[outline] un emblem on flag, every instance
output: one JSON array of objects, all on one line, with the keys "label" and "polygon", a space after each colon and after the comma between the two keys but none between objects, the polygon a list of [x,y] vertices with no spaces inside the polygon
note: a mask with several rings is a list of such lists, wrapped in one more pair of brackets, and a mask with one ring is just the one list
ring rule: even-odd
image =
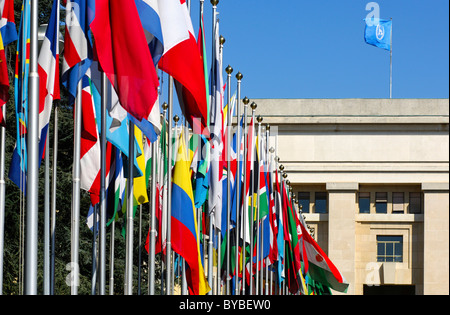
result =
[{"label": "un emblem on flag", "polygon": [[376,28],[376,37],[378,41],[384,40],[383,39],[385,35],[385,30],[383,25],[379,24],[378,24]]}]

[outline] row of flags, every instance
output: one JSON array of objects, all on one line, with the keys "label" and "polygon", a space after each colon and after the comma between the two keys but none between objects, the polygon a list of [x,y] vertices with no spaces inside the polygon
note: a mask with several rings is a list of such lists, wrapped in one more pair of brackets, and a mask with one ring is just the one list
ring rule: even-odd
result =
[{"label": "row of flags", "polygon": [[[64,45],[61,69],[59,63],[59,17],[60,1],[54,0],[51,15],[38,57],[39,85],[39,159],[43,159],[53,101],[60,99],[60,83],[70,92],[70,102],[81,99],[81,132],[79,160],[81,172],[81,189],[90,192],[91,202],[87,223],[92,230],[98,224],[95,219],[101,199],[101,133],[106,135],[105,192],[108,215],[108,225],[124,213],[151,201],[148,192],[152,183],[156,188],[155,202],[151,205],[157,224],[154,249],[150,247],[152,233],[147,234],[146,250],[166,255],[168,226],[171,232],[171,249],[184,259],[186,271],[185,275],[190,295],[210,294],[213,285],[206,275],[205,251],[202,240],[213,239],[221,283],[234,283],[233,294],[240,294],[251,288],[256,274],[266,268],[278,276],[274,281],[280,287],[285,283],[291,294],[328,294],[330,288],[345,293],[349,284],[309,233],[306,223],[295,207],[295,203],[268,150],[268,131],[265,136],[253,116],[247,127],[247,116],[238,117],[240,133],[227,134],[237,100],[235,95],[225,104],[226,85],[223,79],[223,56],[218,19],[213,26],[213,35],[211,69],[207,69],[205,33],[201,14],[198,40],[194,35],[194,30],[186,2],[182,0],[63,0],[66,14]],[[27,148],[28,79],[30,51],[30,0],[24,0],[19,32],[15,32],[13,0],[1,0],[0,75],[0,105],[6,104],[9,88],[4,47],[17,39],[15,79],[15,95],[17,140],[8,177],[26,194]],[[169,130],[165,109],[161,116],[157,68],[172,76],[183,114],[192,131],[176,128]],[[134,155],[133,202],[134,208],[126,210],[127,198],[125,193],[128,182],[127,158]],[[107,105],[106,130],[101,129],[101,106],[104,101]],[[132,126],[136,145],[130,146],[129,135]],[[107,77],[107,84],[102,84],[102,75]],[[169,145],[174,155],[168,157]],[[206,219],[210,222],[212,229],[206,226]],[[4,125],[4,118],[0,115],[0,123]]]}]

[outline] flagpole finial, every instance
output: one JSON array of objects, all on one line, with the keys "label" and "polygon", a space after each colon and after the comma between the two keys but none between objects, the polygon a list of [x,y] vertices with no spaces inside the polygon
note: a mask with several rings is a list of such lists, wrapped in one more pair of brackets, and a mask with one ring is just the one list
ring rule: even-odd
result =
[{"label": "flagpole finial", "polygon": [[262,118],[259,114],[257,117],[257,122],[260,123],[263,121],[263,116]]},{"label": "flagpole finial", "polygon": [[273,154],[275,151],[276,150],[272,147],[270,147],[269,152]]},{"label": "flagpole finial", "polygon": [[280,165],[279,167],[280,171],[283,171],[284,169],[284,165]]},{"label": "flagpole finial", "polygon": [[253,101],[251,105],[250,105],[253,111],[256,110],[257,106],[258,105],[254,102]]},{"label": "flagpole finial", "polygon": [[266,130],[269,131],[270,129],[270,124],[267,124],[266,126]]},{"label": "flagpole finial", "polygon": [[220,36],[219,41],[221,45],[224,45],[225,41],[226,42],[225,38],[221,35]]},{"label": "flagpole finial", "polygon": [[175,123],[178,123],[179,120],[179,116],[177,115],[175,115],[174,118],[173,117]]},{"label": "flagpole finial", "polygon": [[219,2],[219,0],[212,0],[210,1],[213,6],[217,6],[217,5]]},{"label": "flagpole finial", "polygon": [[231,75],[232,71],[233,73],[233,69],[229,64],[228,67],[226,69],[226,73],[229,75]]},{"label": "flagpole finial", "polygon": [[248,99],[247,95],[243,100],[244,105],[246,105],[247,106],[250,101],[250,99]]},{"label": "flagpole finial", "polygon": [[163,110],[167,110],[168,109],[168,105],[165,101],[162,105]]},{"label": "flagpole finial", "polygon": [[236,75],[237,80],[240,80],[238,81],[242,80],[243,76],[239,71]]},{"label": "flagpole finial", "polygon": [[285,172],[283,172],[283,178],[285,178],[285,180],[288,176],[289,175]]}]

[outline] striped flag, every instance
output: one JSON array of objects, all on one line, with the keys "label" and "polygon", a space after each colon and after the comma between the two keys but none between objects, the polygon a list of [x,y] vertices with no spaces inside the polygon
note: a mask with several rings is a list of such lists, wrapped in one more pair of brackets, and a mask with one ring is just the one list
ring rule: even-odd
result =
[{"label": "striped flag", "polygon": [[7,62],[5,54],[3,42],[2,38],[2,34],[0,32],[0,127],[2,126],[6,126],[5,121],[3,115],[3,106],[9,99],[9,80],[7,68]]},{"label": "striped flag", "polygon": [[92,45],[89,27],[88,10],[88,0],[67,0],[66,7],[66,25],[64,43],[64,52],[62,68],[62,83],[69,91],[73,101],[76,96],[77,87],[78,83],[91,65],[92,61]]},{"label": "striped flag", "polygon": [[145,35],[134,0],[123,0],[119,1],[109,0],[95,0],[95,16],[90,25],[95,41],[95,50],[101,67],[116,91],[121,105],[128,113],[138,120],[147,119],[157,99],[159,82]]},{"label": "striped flag", "polygon": [[39,131],[39,166],[44,154],[53,102],[55,100],[60,99],[59,68],[59,0],[54,0],[50,19],[41,48],[38,60],[39,88]]},{"label": "striped flag", "polygon": [[0,0],[0,31],[3,41],[3,45],[6,46],[17,39],[18,37],[14,20],[14,0]]},{"label": "striped flag", "polygon": [[161,23],[159,15],[158,0],[135,0],[136,7],[138,11],[139,15],[146,37],[147,41],[155,66],[157,65],[159,61],[162,56],[164,49],[164,44],[162,32]]},{"label": "striped flag", "polygon": [[8,177],[26,194],[27,149],[26,142],[27,135],[28,92],[29,61],[30,51],[30,2],[25,0],[22,6],[22,12],[19,30],[19,36],[17,45],[16,56],[15,79],[14,83],[15,87],[16,132],[17,137],[15,149],[14,149]]},{"label": "striped flag", "polygon": [[187,265],[186,280],[191,295],[204,295],[210,291],[210,289],[205,277],[200,252],[200,246],[196,212],[194,205],[194,201],[192,185],[190,179],[190,163],[185,146],[183,135],[180,135],[179,142],[180,143],[173,174],[172,195],[172,218],[171,222],[172,238],[172,249],[186,260]]},{"label": "striped flag", "polygon": [[164,52],[162,57],[158,64],[160,69],[166,72],[174,78],[179,100],[181,106],[185,117],[194,128],[198,127],[198,121],[201,122],[202,127],[207,128],[207,121],[208,117],[204,70],[202,61],[196,40],[194,34],[192,23],[187,6],[185,1],[175,0],[158,0],[160,18],[162,27],[164,42]]}]

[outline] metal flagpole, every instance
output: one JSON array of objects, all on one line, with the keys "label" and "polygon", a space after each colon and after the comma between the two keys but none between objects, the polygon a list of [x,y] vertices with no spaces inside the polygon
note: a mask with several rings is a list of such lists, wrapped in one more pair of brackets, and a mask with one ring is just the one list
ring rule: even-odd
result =
[{"label": "metal flagpole", "polygon": [[391,26],[390,46],[390,99],[392,99],[392,18],[390,18],[391,22]]},{"label": "metal flagpole", "polygon": [[135,141],[134,124],[129,120],[129,146],[128,169],[127,192],[127,202],[126,225],[126,256],[125,271],[124,294],[127,295],[132,295],[133,271],[133,226],[134,194],[133,196],[134,184],[133,180],[134,176],[134,165],[135,155],[134,148],[135,150],[134,141]]},{"label": "metal flagpole", "polygon": [[44,188],[44,256],[44,261],[43,278],[44,282],[43,291],[44,295],[50,295],[50,200],[49,167],[49,133],[47,133],[47,137],[45,145],[45,155]]},{"label": "metal flagpole", "polygon": [[154,295],[155,285],[155,257],[156,235],[156,165],[158,142],[156,141],[152,143],[152,164],[151,187],[151,226],[149,243],[149,253],[150,257],[149,268],[149,295]]},{"label": "metal flagpole", "polygon": [[[255,289],[255,294],[258,295],[260,291],[259,290],[260,280],[259,275],[262,274],[262,261],[260,256],[262,252],[260,249],[261,242],[260,239],[260,235],[263,233],[259,231],[262,226],[262,219],[261,222],[261,227],[260,224],[260,184],[261,179],[260,178],[260,164],[262,160],[262,152],[261,147],[262,141],[261,136],[261,123],[263,119],[261,116],[257,116],[258,128],[258,147],[257,145],[258,151],[259,161],[257,171],[258,180],[257,181],[257,204],[256,227],[256,269],[255,276],[256,282]],[[259,270],[259,262],[261,262],[261,273]]]},{"label": "metal flagpole", "polygon": [[[214,236],[213,221],[214,216],[210,209],[208,209],[209,215],[209,228],[208,251],[208,282],[211,289],[206,295],[212,295],[214,290],[213,289],[213,240]],[[214,64],[215,54],[215,42],[216,38],[215,37],[216,13],[217,5],[219,2],[219,0],[211,0],[212,8],[213,9],[212,20],[212,64]],[[213,91],[210,92],[214,93]]]},{"label": "metal flagpole", "polygon": [[[270,150],[269,147],[270,126],[268,123],[266,126],[266,153],[265,158],[267,174],[270,174],[269,155]],[[269,295],[269,286],[268,288],[269,282],[269,257],[267,257],[266,270],[265,295]],[[270,213],[272,210],[270,206],[270,197],[271,197],[268,193],[269,209],[269,213],[266,219],[269,220],[269,229],[270,227]],[[273,188],[271,184],[271,182],[270,182],[266,184],[268,184],[270,188],[270,193],[272,193]],[[261,277],[261,284],[263,281],[263,277]],[[266,188],[266,192],[268,190],[267,186]],[[276,241],[274,235],[274,242]]]},{"label": "metal flagpole", "polygon": [[101,166],[100,175],[100,219],[99,242],[99,295],[105,295],[106,279],[106,215],[107,211],[106,206],[106,190],[105,186],[106,176],[106,110],[108,99],[108,80],[105,73],[102,72],[101,80],[102,90],[101,113],[101,128],[100,141],[101,151],[100,162]]},{"label": "metal flagpole", "polygon": [[38,178],[39,172],[38,166],[39,156],[39,123],[38,119],[39,111],[39,91],[38,56],[38,0],[31,0],[30,35],[30,62],[29,83],[28,96],[29,100],[28,115],[27,138],[27,180],[26,195],[27,199],[26,226],[25,272],[25,295],[37,295],[37,276],[38,254],[38,200],[39,182]]},{"label": "metal flagpole", "polygon": [[243,131],[244,139],[244,152],[243,157],[244,161],[243,166],[244,181],[243,198],[243,209],[242,213],[243,217],[242,227],[243,235],[242,258],[242,294],[245,295],[245,287],[246,281],[245,283],[246,273],[245,271],[246,265],[245,249],[246,245],[246,228],[248,224],[247,220],[248,212],[248,199],[246,195],[247,169],[247,161],[248,141],[247,136],[248,132],[247,127],[247,112],[249,100],[246,98],[247,101],[244,101],[244,133]]},{"label": "metal flagpole", "polygon": [[240,213],[240,174],[239,170],[240,156],[240,126],[239,122],[240,116],[240,91],[241,81],[243,76],[239,71],[236,75],[237,83],[237,119],[237,139],[236,137],[237,145],[236,144],[237,152],[236,157],[237,165],[237,169],[236,176],[239,177],[236,181],[236,212],[235,243],[235,284],[234,282],[235,295],[239,295],[239,245],[240,227],[239,223],[240,219],[239,217]]},{"label": "metal flagpole", "polygon": [[78,295],[79,273],[78,263],[79,255],[79,232],[80,224],[79,220],[80,212],[80,149],[81,127],[81,103],[82,83],[80,80],[77,87],[77,96],[75,102],[75,106],[74,110],[75,114],[74,121],[74,154],[73,169],[72,214],[71,230],[72,235],[71,246],[71,266],[72,270],[71,289],[71,295]]},{"label": "metal flagpole", "polygon": [[[161,149],[162,153],[162,158],[161,163],[163,163],[162,190],[163,197],[162,206],[163,208],[161,221],[161,242],[163,248],[164,246],[164,242],[167,243],[167,210],[168,204],[167,200],[168,188],[169,182],[167,173],[165,178],[164,175],[165,163],[169,164],[168,161],[168,157],[165,156],[167,147],[168,130],[167,132],[161,135],[164,137],[163,146]],[[164,271],[166,263],[165,264],[164,259],[161,259],[161,287],[160,294],[163,295],[164,293],[164,288],[165,278]],[[162,105],[163,113],[163,122],[165,126],[168,125],[167,110],[168,112],[168,105],[165,101]],[[170,82],[170,76],[169,79]],[[167,130],[167,128],[164,129]]]},{"label": "metal flagpole", "polygon": [[52,185],[51,208],[51,243],[50,276],[50,294],[54,295],[55,275],[55,245],[56,237],[55,233],[56,229],[56,201],[57,179],[57,167],[58,145],[58,122],[59,106],[55,106],[54,113],[54,129],[53,156]]},{"label": "metal flagpole", "polygon": [[[222,231],[218,229],[217,238],[217,267],[216,271],[217,289],[216,294],[220,296],[221,286],[221,259],[222,261],[221,254],[221,247]],[[218,70],[221,74],[222,69],[223,51],[223,47],[225,42],[225,38],[222,36],[220,36],[219,39],[220,44],[219,49],[219,53],[220,65]],[[224,212],[224,209],[220,210]],[[222,123],[222,127],[223,129],[223,125]],[[223,172],[223,170],[220,171]]]},{"label": "metal flagpole", "polygon": [[[3,295],[3,283],[4,249],[4,228],[5,220],[4,222],[5,214],[5,151],[6,127],[0,127],[0,296]],[[3,117],[6,117],[6,106],[2,106],[3,113]]]},{"label": "metal flagpole", "polygon": [[110,257],[109,286],[109,295],[114,295],[114,259],[115,231],[115,219],[114,219],[111,224],[110,241]]},{"label": "metal flagpole", "polygon": [[230,289],[230,281],[229,277],[230,273],[230,229],[229,231],[231,220],[231,160],[230,151],[232,146],[231,131],[232,123],[231,100],[231,73],[233,72],[233,68],[229,65],[226,69],[227,75],[227,97],[228,101],[227,114],[227,142],[225,148],[227,151],[227,216],[226,239],[226,294],[229,295],[231,294]]},{"label": "metal flagpole", "polygon": [[172,250],[171,245],[171,210],[172,202],[171,204],[172,188],[171,189],[172,181],[172,156],[173,152],[172,143],[172,133],[173,101],[173,90],[174,80],[172,76],[169,76],[168,112],[168,159],[167,182],[167,225],[166,248],[166,295],[171,295],[171,276],[172,272],[171,265]]},{"label": "metal flagpole", "polygon": [[[249,223],[250,241],[250,250],[249,263],[250,267],[249,276],[249,290],[250,295],[253,295],[253,259],[254,237],[254,227],[255,223],[254,202],[255,204],[254,195],[255,177],[255,173],[250,173],[250,184],[249,188],[250,206],[251,212],[250,210],[250,215],[248,223]],[[254,101],[251,105],[252,113],[252,117],[253,125],[254,127],[255,112],[257,105]],[[254,167],[254,161],[253,158],[250,165]],[[247,142],[247,149],[254,150],[254,148],[248,148],[249,144]],[[248,211],[248,207],[245,207],[244,211]],[[259,172],[256,168],[253,172]],[[254,133],[252,131],[252,138],[254,137]],[[250,153],[251,157],[253,155]],[[254,158],[256,159],[256,155]]]}]

